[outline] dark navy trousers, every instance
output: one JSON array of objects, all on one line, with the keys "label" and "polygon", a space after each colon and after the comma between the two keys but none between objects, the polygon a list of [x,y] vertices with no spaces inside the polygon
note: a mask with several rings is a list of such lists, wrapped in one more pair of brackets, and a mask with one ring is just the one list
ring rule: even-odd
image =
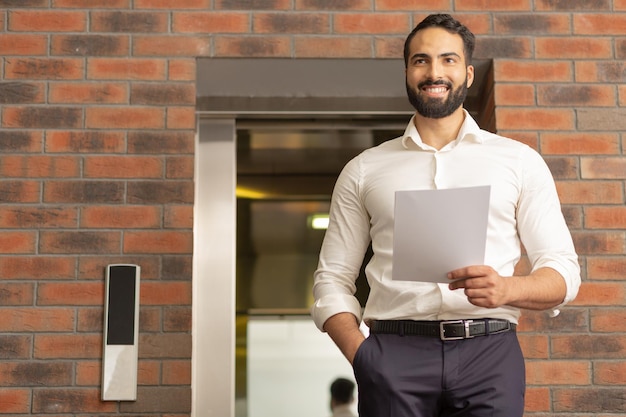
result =
[{"label": "dark navy trousers", "polygon": [[371,334],[358,349],[353,365],[359,393],[359,417],[522,417],[524,408],[525,380],[524,360],[515,331],[462,340],[444,341],[434,337],[388,334]]}]

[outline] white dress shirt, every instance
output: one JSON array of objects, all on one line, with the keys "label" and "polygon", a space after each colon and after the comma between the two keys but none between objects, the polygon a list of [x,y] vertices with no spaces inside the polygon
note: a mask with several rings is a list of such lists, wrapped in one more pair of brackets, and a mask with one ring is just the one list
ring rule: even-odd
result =
[{"label": "white dress shirt", "polygon": [[[490,185],[491,191],[485,258],[485,264],[491,266],[502,276],[511,276],[521,255],[521,244],[525,249],[533,270],[548,266],[561,274],[567,286],[567,294],[561,306],[574,299],[580,285],[580,269],[570,233],[565,222],[552,176],[542,157],[528,145],[481,130],[466,111],[465,120],[455,141],[438,150],[422,142],[412,118],[403,136],[366,150],[347,163],[338,178],[332,196],[329,225],[325,235],[314,280],[313,292],[315,300],[311,313],[319,330],[328,318],[342,312],[349,312],[368,323],[372,320],[443,320],[485,318],[503,318],[517,324],[520,313],[518,308],[506,306],[491,309],[477,307],[468,302],[462,289],[451,291],[446,284],[395,280],[391,279],[394,217],[394,193],[399,190],[440,189]],[[370,238],[374,255],[365,269],[370,291],[364,312],[355,296],[355,284]],[[430,221],[416,217],[415,221]],[[558,315],[558,305],[552,312]]]}]

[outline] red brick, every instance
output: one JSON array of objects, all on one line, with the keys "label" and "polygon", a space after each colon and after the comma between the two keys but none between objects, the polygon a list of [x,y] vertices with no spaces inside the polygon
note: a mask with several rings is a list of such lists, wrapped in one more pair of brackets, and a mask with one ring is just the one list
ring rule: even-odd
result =
[{"label": "red brick", "polygon": [[549,411],[551,406],[550,389],[545,387],[534,387],[530,386],[526,388],[525,399],[525,412],[532,412]]},{"label": "red brick", "polygon": [[582,14],[573,14],[574,34],[597,35],[604,35],[608,34],[615,35],[622,35],[626,34],[626,14],[614,13],[595,14],[593,13],[586,13]]},{"label": "red brick", "polygon": [[31,404],[30,400],[31,396],[31,390],[19,388],[0,388],[0,413],[7,414],[28,414],[31,410]]},{"label": "red brick", "polygon": [[428,10],[435,12],[447,9],[450,3],[446,0],[377,0],[375,4],[375,9],[378,11],[392,11],[396,10],[401,11]]},{"label": "red brick", "polygon": [[191,364],[187,361],[173,360],[175,361],[165,361],[163,364],[163,376],[162,380],[164,385],[187,385],[191,384]]},{"label": "red brick", "polygon": [[2,115],[2,126],[10,128],[22,128],[43,129],[48,128],[52,129],[59,128],[78,128],[82,127],[82,120],[83,112],[81,108],[66,106],[34,106],[30,107],[24,106],[19,106],[15,107],[5,106]]},{"label": "red brick", "polygon": [[504,82],[508,81],[515,82],[564,82],[573,81],[572,67],[571,63],[558,61],[554,62],[534,61],[496,60],[494,63],[494,73],[495,79],[499,82]]},{"label": "red brick", "polygon": [[403,56],[404,39],[400,37],[379,36],[374,39],[375,58],[399,58]]},{"label": "red brick", "polygon": [[571,335],[557,335],[552,337],[552,344],[551,349],[553,358],[569,358],[573,359],[582,358],[602,358],[606,359],[613,358],[622,358],[626,351],[626,340],[618,334],[594,334],[590,335],[582,334],[573,334]]},{"label": "red brick", "polygon": [[591,368],[589,363],[585,361],[551,361],[526,361],[526,379],[528,384],[535,385],[587,385],[591,383]]},{"label": "red brick", "polygon": [[194,195],[193,182],[171,181],[137,181],[129,182],[127,188],[127,195],[128,193],[127,203],[134,204],[176,204],[180,203],[185,204],[192,204]]},{"label": "red brick", "polygon": [[624,375],[626,375],[626,361],[594,361],[594,372],[593,383],[599,385],[624,385]]},{"label": "red brick", "polygon": [[138,253],[160,253],[167,254],[192,253],[193,240],[191,232],[173,231],[127,231],[124,235],[123,250],[125,254]]},{"label": "red brick", "polygon": [[56,207],[8,206],[4,206],[0,208],[0,227],[5,228],[71,228],[77,225],[78,214],[75,208]]},{"label": "red brick", "polygon": [[567,14],[544,14],[534,13],[530,14],[518,13],[510,13],[508,14],[498,14],[494,15],[494,32],[498,34],[529,34],[533,35],[544,34],[549,34],[553,35],[560,34],[571,34],[570,19],[572,18]]},{"label": "red brick", "polygon": [[623,308],[604,308],[600,309],[595,309],[591,311],[590,315],[591,331],[599,333],[611,333],[626,332],[626,310]]},{"label": "red brick", "polygon": [[211,9],[211,0],[177,0],[174,7],[171,0],[134,0],[133,7],[136,9],[164,9],[171,10],[172,8],[177,9]]},{"label": "red brick", "polygon": [[600,181],[561,181],[557,183],[557,187],[562,204],[620,204],[623,200],[623,195],[620,184],[616,182]]},{"label": "red brick", "polygon": [[194,175],[194,158],[182,156],[183,157],[171,157],[167,158],[166,165],[166,178],[175,179],[193,179]]},{"label": "red brick", "polygon": [[564,59],[562,58],[574,59],[578,58],[583,59],[608,59],[613,57],[613,48],[611,39],[599,38],[569,37],[570,38],[556,37],[548,38],[535,38],[536,57],[542,59]]},{"label": "red brick", "polygon": [[570,0],[566,1],[544,0],[535,0],[535,10],[540,11],[564,11],[568,12],[576,10],[584,11],[589,10],[611,10],[610,0],[578,0],[574,1]]},{"label": "red brick", "polygon": [[128,102],[128,85],[120,83],[51,83],[49,89],[49,99],[50,103],[66,103],[73,104],[84,103],[82,104],[95,103],[120,104]]},{"label": "red brick", "polygon": [[[32,413],[47,414],[52,413],[57,414],[61,413],[65,414],[77,412],[78,413],[112,413],[117,411],[119,406],[119,402],[109,401],[100,401],[101,392],[100,388],[78,389],[76,388],[69,390],[65,388],[44,388],[33,391],[33,402]],[[77,341],[77,343],[89,343],[86,341]]]},{"label": "red brick", "polygon": [[411,23],[408,17],[405,13],[399,14],[394,13],[386,14],[382,14],[361,13],[359,14],[338,14],[334,16],[333,23],[333,33],[338,34],[399,34],[406,35],[411,29]]},{"label": "red brick", "polygon": [[32,279],[36,280],[53,279],[70,279],[75,276],[76,262],[72,257],[66,256],[58,257],[44,256],[36,256],[32,257],[28,256],[16,256],[14,257],[6,256],[0,258],[0,270],[4,279],[8,279],[12,280],[19,279]]},{"label": "red brick", "polygon": [[38,306],[83,306],[87,305],[92,306],[96,306],[101,305],[104,295],[104,288],[101,282],[82,282],[78,283],[72,282],[45,282],[38,285],[37,302]]},{"label": "red brick", "polygon": [[96,156],[92,157],[86,157],[84,161],[84,178],[161,178],[163,175],[163,162],[161,158],[157,157],[101,156]]},{"label": "red brick", "polygon": [[141,305],[191,305],[192,294],[191,287],[189,282],[173,282],[161,281],[157,282],[151,281],[149,282],[143,282],[141,289]]},{"label": "red brick", "polygon": [[595,206],[585,208],[585,229],[626,229],[626,206],[609,206],[599,207]]},{"label": "red brick", "polygon": [[79,158],[71,156],[33,156],[8,155],[0,158],[2,163],[0,166],[0,176],[5,177],[46,178],[60,178],[75,177],[80,174],[80,162]]},{"label": "red brick", "polygon": [[87,79],[122,80],[165,80],[167,65],[166,61],[158,59],[139,59],[131,58],[127,59],[113,58],[89,58],[87,62]]},{"label": "red brick", "polygon": [[164,56],[185,57],[190,56],[209,56],[212,50],[210,38],[203,36],[179,36],[174,35],[170,36],[133,36],[133,56],[149,56],[151,57]]},{"label": "red brick", "polygon": [[153,83],[134,83],[131,87],[131,105],[150,105],[154,106],[161,105],[161,106],[168,105],[185,105],[194,106],[196,98],[196,92],[195,85],[191,83],[169,83],[165,85]]},{"label": "red brick", "polygon": [[102,365],[100,361],[91,361],[83,360],[76,363],[76,384],[79,386],[94,386],[100,384],[102,380],[101,369],[102,371]]},{"label": "red brick", "polygon": [[117,10],[115,11],[94,11],[90,13],[90,31],[95,32],[130,33],[168,33],[168,13],[163,12],[125,11]]},{"label": "red brick", "polygon": [[119,252],[121,237],[119,232],[100,232],[78,231],[45,231],[40,233],[39,249],[40,253],[55,254],[66,254],[70,253],[81,254],[108,253],[114,253]]},{"label": "red brick", "polygon": [[614,86],[604,85],[580,85],[582,84],[572,85],[563,84],[559,85],[537,86],[537,98],[539,106],[567,106],[608,107],[615,106],[617,102],[616,97],[616,91]]},{"label": "red brick", "polygon": [[[0,102],[4,103],[19,104],[42,104],[45,100],[45,84],[41,82],[27,82],[15,81],[13,82],[4,82],[0,83]],[[0,144],[0,148],[2,148],[4,144]]]},{"label": "red brick", "polygon": [[110,35],[72,34],[70,35],[53,35],[51,38],[51,55],[57,55],[80,56],[125,56],[129,55],[130,47],[129,48],[130,36],[126,35]]},{"label": "red brick", "polygon": [[13,180],[3,179],[0,183],[0,193],[3,197],[3,201],[6,203],[36,203],[40,201],[41,190],[42,186],[39,181],[31,181],[22,179],[18,180]]},{"label": "red brick", "polygon": [[101,358],[102,344],[102,335],[83,335],[61,334],[51,335],[41,334],[35,336],[34,346],[35,358],[40,359],[59,359],[82,358]]},{"label": "red brick", "polygon": [[193,227],[193,206],[188,206],[170,205],[165,208],[163,226],[166,228],[189,228],[189,229]]},{"label": "red brick", "polygon": [[19,332],[25,329],[32,332],[73,332],[75,325],[75,309],[71,308],[46,308],[38,306],[37,308],[18,308],[13,306],[9,314],[0,314],[0,331],[7,332]]},{"label": "red brick", "polygon": [[48,46],[48,37],[45,35],[17,34],[0,34],[0,54],[4,57],[13,55],[20,56],[31,56],[46,55]]},{"label": "red brick", "polygon": [[11,58],[6,60],[6,73],[5,75],[7,79],[42,79],[65,80],[75,80],[82,79],[84,74],[84,67],[82,59],[72,58]]},{"label": "red brick", "polygon": [[574,128],[574,114],[572,110],[558,109],[515,108],[509,107],[505,108],[500,108],[496,109],[496,117],[498,129],[502,128],[506,129],[521,130],[570,130]]},{"label": "red brick", "polygon": [[161,226],[162,212],[158,207],[146,206],[92,206],[81,209],[81,227],[88,228],[122,228],[126,229],[139,228],[157,228]]},{"label": "red brick", "polygon": [[495,101],[498,106],[531,106],[535,104],[535,86],[528,84],[505,84],[499,83],[494,86]]},{"label": "red brick", "polygon": [[622,280],[626,279],[626,275],[624,273],[626,270],[626,257],[587,257],[587,279],[606,280]]},{"label": "red brick", "polygon": [[196,118],[195,107],[167,107],[167,117],[166,124],[167,128],[172,129],[194,129],[196,126]]},{"label": "red brick", "polygon": [[186,132],[166,131],[134,131],[128,133],[128,152],[138,154],[168,154],[181,155],[185,154],[192,155],[194,151],[195,140],[195,136],[193,132]]},{"label": "red brick", "polygon": [[[295,0],[295,10],[305,10],[314,11],[318,10],[335,11],[341,12],[349,10],[353,11],[360,10],[372,10],[372,5],[370,0],[354,0],[348,1],[330,2],[327,0]],[[234,0],[217,0],[217,3],[232,3]],[[407,0],[403,3],[411,4],[415,3],[415,0]],[[277,0],[268,0],[267,4],[275,3]],[[284,7],[291,4],[284,0],[283,0]],[[247,2],[239,0],[238,3],[247,4]],[[272,7],[267,7],[270,9],[275,9]],[[378,7],[379,0],[376,5]],[[423,3],[424,1],[419,2]]]},{"label": "red brick", "polygon": [[581,159],[581,177],[585,179],[613,179],[620,180],[624,179],[624,174],[626,171],[626,157],[587,157]]},{"label": "red brick", "polygon": [[54,0],[54,7],[59,8],[90,9],[88,8],[106,9],[104,8],[126,9],[130,8],[130,0]]},{"label": "red brick", "polygon": [[149,107],[91,107],[86,109],[86,127],[91,128],[105,128],[113,126],[119,129],[123,128],[134,129],[159,129],[164,127],[165,121],[165,114],[164,109]]},{"label": "red brick", "polygon": [[521,347],[525,358],[544,359],[549,358],[549,337],[546,335],[535,335],[521,334],[518,336],[520,343]]},{"label": "red brick", "polygon": [[363,37],[322,37],[308,36],[310,37],[296,38],[294,44],[295,55],[300,58],[328,57],[353,58],[369,58],[372,54],[372,44],[370,40]]},{"label": "red brick", "polygon": [[17,32],[21,31],[30,32],[83,32],[86,28],[87,16],[85,12],[74,11],[30,10],[14,10],[9,12],[8,21],[8,26],[9,30]]},{"label": "red brick", "polygon": [[[196,59],[186,59],[182,58],[180,59],[172,59],[168,61],[168,79],[175,81],[196,81]],[[195,53],[190,55],[196,55]]]},{"label": "red brick", "polygon": [[121,132],[111,131],[48,131],[46,134],[46,145],[45,149],[46,153],[120,153],[125,150],[125,134]]},{"label": "red brick", "polygon": [[473,10],[482,11],[486,10],[495,11],[528,11],[532,10],[532,6],[530,0],[512,0],[504,2],[497,0],[454,0],[454,10],[459,11],[466,11]]},{"label": "red brick", "polygon": [[579,82],[593,82],[618,83],[626,81],[625,75],[626,71],[626,62],[622,61],[579,61],[575,63],[575,68],[576,80]]},{"label": "red brick", "polygon": [[221,57],[286,57],[291,56],[291,38],[284,36],[217,36],[215,39],[215,55]]},{"label": "red brick", "polygon": [[[34,301],[34,285],[27,283],[6,283],[0,282],[0,305],[1,307],[16,306],[24,306],[28,305],[32,306]],[[12,316],[13,312],[13,308],[9,311],[5,311],[5,314],[0,314],[0,327],[5,327],[5,323],[14,318]]]},{"label": "red brick", "polygon": [[626,296],[626,283],[600,282],[583,282],[579,291],[577,298],[573,301],[572,305],[599,306],[612,306],[625,305],[624,301]]},{"label": "red brick", "polygon": [[190,332],[192,329],[192,311],[191,304],[187,306],[169,308],[164,311],[163,322],[163,330],[167,332]]},{"label": "red brick", "polygon": [[248,13],[232,12],[174,12],[172,19],[172,29],[173,33],[207,33],[211,34],[224,33],[249,33],[251,24],[250,18]]},{"label": "red brick", "polygon": [[620,154],[620,147],[619,137],[617,134],[605,133],[594,133],[572,132],[566,133],[557,132],[553,133],[541,133],[541,150],[542,154],[572,154],[593,155]]},{"label": "red brick", "polygon": [[255,33],[272,34],[276,33],[307,34],[328,34],[330,31],[330,18],[328,15],[307,13],[263,13],[257,12],[253,18],[253,27]]},{"label": "red brick", "polygon": [[579,255],[616,255],[624,253],[625,238],[624,233],[611,231],[594,231],[596,232],[575,233],[573,234],[575,246]]},{"label": "red brick", "polygon": [[161,382],[161,362],[153,361],[140,360],[138,366],[138,385],[159,385]]}]

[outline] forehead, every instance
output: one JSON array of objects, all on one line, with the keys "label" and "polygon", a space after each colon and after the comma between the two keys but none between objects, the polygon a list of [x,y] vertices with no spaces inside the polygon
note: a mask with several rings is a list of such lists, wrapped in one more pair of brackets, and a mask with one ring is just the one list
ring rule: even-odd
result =
[{"label": "forehead", "polygon": [[464,58],[464,47],[463,40],[460,35],[451,33],[444,29],[436,27],[430,27],[417,32],[409,44],[409,57],[418,54],[426,54],[432,56],[436,56],[447,53],[455,53]]}]

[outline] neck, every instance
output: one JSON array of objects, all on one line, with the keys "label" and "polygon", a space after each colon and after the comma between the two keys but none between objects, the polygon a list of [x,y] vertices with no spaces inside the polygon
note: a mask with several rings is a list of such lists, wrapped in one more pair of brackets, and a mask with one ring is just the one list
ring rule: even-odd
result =
[{"label": "neck", "polygon": [[447,144],[455,140],[464,121],[465,115],[462,107],[460,107],[449,116],[443,118],[437,119],[423,117],[418,113],[415,114],[415,125],[417,130],[420,135],[422,142],[438,150],[442,149]]}]

